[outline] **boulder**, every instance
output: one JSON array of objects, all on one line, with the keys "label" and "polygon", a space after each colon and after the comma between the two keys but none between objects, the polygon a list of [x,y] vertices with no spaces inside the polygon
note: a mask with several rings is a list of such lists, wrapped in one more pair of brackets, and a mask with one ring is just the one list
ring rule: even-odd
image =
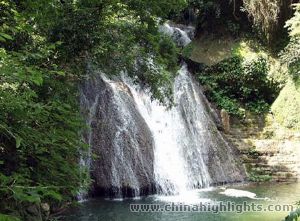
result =
[{"label": "boulder", "polygon": [[94,181],[93,184],[92,195],[100,196],[123,197],[149,194],[153,192],[154,185],[153,164],[154,155],[153,150],[154,144],[150,130],[138,110],[130,91],[122,81],[110,81],[102,75],[98,73],[90,77],[82,87],[82,106],[85,110],[90,130],[85,136],[86,141],[91,145],[92,159],[90,163],[91,168],[91,176]]}]

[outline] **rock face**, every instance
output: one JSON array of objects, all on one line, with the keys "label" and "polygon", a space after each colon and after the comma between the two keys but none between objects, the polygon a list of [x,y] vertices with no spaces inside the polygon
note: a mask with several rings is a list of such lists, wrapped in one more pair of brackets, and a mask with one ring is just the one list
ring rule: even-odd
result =
[{"label": "rock face", "polygon": [[214,184],[244,181],[245,176],[244,169],[239,161],[238,154],[224,139],[215,122],[216,115],[209,105],[199,86],[190,74],[185,66],[183,66],[174,82],[174,96],[175,106],[168,110],[164,106],[152,100],[149,93],[135,85],[127,77],[110,80],[100,73],[91,72],[90,79],[86,80],[81,89],[81,105],[90,129],[85,135],[85,139],[92,148],[87,161],[93,181],[92,194],[116,197],[130,197],[158,192],[162,194],[175,194],[195,188],[207,187]]},{"label": "rock face", "polygon": [[[92,194],[97,195],[116,197],[130,197],[154,193],[167,194],[178,194],[196,188],[207,187],[216,184],[243,181],[245,177],[245,172],[236,151],[223,137],[219,130],[221,122],[218,116],[204,96],[201,88],[188,71],[184,63],[173,83],[174,106],[168,109],[152,99],[149,91],[133,84],[132,80],[124,76],[112,79],[108,79],[105,75],[96,71],[90,71],[89,76],[81,87],[81,103],[82,111],[90,128],[84,135],[85,140],[89,143],[91,150],[87,158],[82,160],[82,164],[89,167],[93,183]],[[170,35],[179,46],[184,46],[191,42],[190,35],[194,30],[189,28],[185,30],[167,25],[160,27],[162,33]]]},{"label": "rock face", "polygon": [[271,176],[273,181],[282,182],[293,182],[297,181],[300,177],[300,170],[299,172],[300,165],[299,161],[300,147],[300,139],[294,137],[290,140],[286,138],[281,140],[275,139],[267,139],[255,140],[253,143],[260,154],[259,158],[257,158],[257,162],[252,163],[253,168],[252,169],[260,172],[262,171],[267,174]]},{"label": "rock face", "polygon": [[[208,168],[211,179],[210,185],[217,185],[221,184],[230,183],[240,182],[246,180],[246,174],[245,169],[240,158],[240,154],[239,150],[230,143],[225,137],[218,126],[219,121],[215,115],[214,111],[207,100],[199,88],[199,95],[205,107],[205,111],[207,112],[207,120],[206,124],[207,128],[210,133],[206,135],[204,144],[207,147],[201,147],[207,151],[207,158],[205,162]],[[224,126],[223,124],[222,131],[225,130]]]},{"label": "rock face", "polygon": [[223,109],[221,111],[221,116],[223,127],[225,133],[229,133],[230,131],[230,117],[227,111]]},{"label": "rock face", "polygon": [[[200,86],[187,70],[183,68],[180,73],[175,82],[177,101],[177,108],[181,116],[183,116],[183,121],[182,125],[186,128],[185,133],[185,138],[181,139],[188,143],[188,145],[184,146],[188,166],[191,179],[195,186],[200,173],[206,169],[208,173],[208,182],[206,186],[217,184],[239,182],[244,180],[246,176],[244,169],[240,161],[238,150],[229,144],[224,138],[222,133],[218,129],[219,120],[217,114],[205,97]],[[199,167],[201,157],[203,161],[202,167]]]},{"label": "rock face", "polygon": [[[254,116],[250,114],[246,114],[246,119],[242,122],[236,119],[229,134],[226,135],[237,147],[243,154],[242,158],[251,181],[265,181],[288,182],[294,182],[299,180],[300,176],[300,164],[299,160],[300,148],[300,134],[294,130],[290,130],[280,125],[273,116],[273,114],[269,114],[266,116]],[[260,122],[263,120],[267,122]]]},{"label": "rock face", "polygon": [[142,117],[139,113],[130,92],[125,84],[120,81],[111,82],[99,73],[94,73],[85,83],[82,88],[81,102],[86,112],[87,120],[91,130],[85,135],[85,139],[89,142],[92,148],[90,155],[97,156],[89,161],[91,176],[94,181],[92,194],[118,197],[142,195],[151,193],[154,182],[153,169],[153,141],[150,130]]}]

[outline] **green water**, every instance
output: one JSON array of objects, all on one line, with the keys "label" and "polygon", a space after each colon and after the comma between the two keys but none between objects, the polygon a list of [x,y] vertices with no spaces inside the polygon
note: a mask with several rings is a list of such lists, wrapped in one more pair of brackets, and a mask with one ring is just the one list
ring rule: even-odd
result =
[{"label": "green water", "polygon": [[[151,196],[140,199],[110,200],[108,199],[93,199],[80,204],[82,206],[69,210],[62,220],[69,221],[222,221],[281,221],[289,212],[284,210],[284,205],[294,205],[296,201],[300,201],[300,184],[249,184],[247,185],[235,185],[226,187],[236,193],[236,190],[248,191],[245,196],[244,192],[235,196],[228,196],[221,193],[225,191],[223,187],[219,187],[211,189],[199,190],[180,196],[167,197],[157,196]],[[148,212],[143,213],[130,211],[130,204],[159,204],[163,209],[166,204],[175,205],[199,205],[201,201],[203,205],[216,205],[220,202],[229,203],[242,204],[246,201],[250,206],[252,202],[256,205],[262,205],[264,210],[270,205],[274,205],[271,209],[275,210],[275,205],[278,205],[276,209],[281,211],[266,211],[258,212],[250,211],[241,213],[235,212],[220,212],[216,215],[215,212]],[[249,198],[253,193],[257,194],[254,199]],[[212,211],[217,211],[216,208]]]}]

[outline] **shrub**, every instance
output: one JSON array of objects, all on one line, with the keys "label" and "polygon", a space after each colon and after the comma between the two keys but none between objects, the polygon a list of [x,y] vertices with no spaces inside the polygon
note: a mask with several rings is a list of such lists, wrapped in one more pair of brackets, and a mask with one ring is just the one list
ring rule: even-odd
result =
[{"label": "shrub", "polygon": [[280,53],[282,61],[288,65],[290,72],[293,76],[294,77],[299,77],[300,75],[300,3],[294,5],[295,9],[295,13],[293,17],[289,20],[287,21],[286,26],[288,28],[290,37],[291,38],[289,43],[285,49]]},{"label": "shrub", "polygon": [[205,85],[208,89],[206,93],[211,101],[216,103],[221,108],[223,108],[233,115],[239,116],[243,113],[240,110],[244,108],[255,113],[263,113],[269,110],[270,105],[275,99],[279,91],[279,88],[277,84],[268,78],[268,65],[266,59],[261,57],[248,61],[244,61],[240,56],[235,56],[226,60],[225,60],[218,64],[211,67],[207,67],[204,71],[198,74],[198,78],[201,84]]}]

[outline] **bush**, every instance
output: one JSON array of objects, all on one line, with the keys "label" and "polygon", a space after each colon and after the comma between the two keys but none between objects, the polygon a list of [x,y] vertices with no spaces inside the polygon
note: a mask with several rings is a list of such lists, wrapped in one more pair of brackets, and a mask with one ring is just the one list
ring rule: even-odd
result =
[{"label": "bush", "polygon": [[[290,212],[290,214],[286,217],[285,217],[284,221],[297,221],[300,216],[300,208],[299,208],[294,211]],[[299,206],[299,202],[298,201],[297,206]]]},{"label": "bush", "polygon": [[286,28],[288,28],[290,37],[291,38],[289,43],[285,49],[281,53],[281,57],[282,61],[288,65],[290,72],[291,73],[293,77],[298,78],[300,75],[300,3],[294,5],[295,9],[295,13],[293,17],[286,23]]},{"label": "bush", "polygon": [[279,91],[279,86],[274,82],[268,78],[268,65],[266,59],[261,57],[248,61],[244,61],[240,56],[235,56],[211,67],[207,67],[204,71],[198,74],[198,78],[201,84],[206,86],[208,89],[206,93],[209,99],[217,104],[221,108],[223,108],[232,114],[241,117],[242,113],[241,109],[246,109],[256,113],[263,113],[267,112],[270,106],[275,99]]},{"label": "bush", "polygon": [[[172,0],[139,1],[135,0],[121,2],[115,1],[90,1],[80,0],[75,2],[71,1],[10,1],[0,1],[0,157],[0,211],[6,214],[17,214],[29,205],[47,202],[50,206],[52,211],[74,200],[82,186],[87,187],[90,181],[86,168],[79,166],[80,158],[87,154],[87,144],[83,143],[80,134],[86,127],[80,113],[78,86],[84,77],[87,62],[96,63],[99,69],[108,74],[118,73],[135,68],[137,60],[143,61],[145,70],[138,75],[132,74],[150,88],[155,98],[162,100],[172,92],[170,81],[176,68],[177,50],[173,42],[169,39],[160,35],[158,30],[157,17],[166,18],[170,11],[177,11],[186,4],[184,0],[176,1],[176,5]],[[147,66],[146,62],[154,64]],[[157,66],[161,67],[162,71],[158,70]]]},{"label": "bush", "polygon": [[184,58],[190,58],[194,49],[194,45],[192,41],[191,43],[187,45],[187,46],[182,49],[181,53]]},{"label": "bush", "polygon": [[12,216],[1,214],[0,215],[0,221],[20,221],[20,219]]}]

